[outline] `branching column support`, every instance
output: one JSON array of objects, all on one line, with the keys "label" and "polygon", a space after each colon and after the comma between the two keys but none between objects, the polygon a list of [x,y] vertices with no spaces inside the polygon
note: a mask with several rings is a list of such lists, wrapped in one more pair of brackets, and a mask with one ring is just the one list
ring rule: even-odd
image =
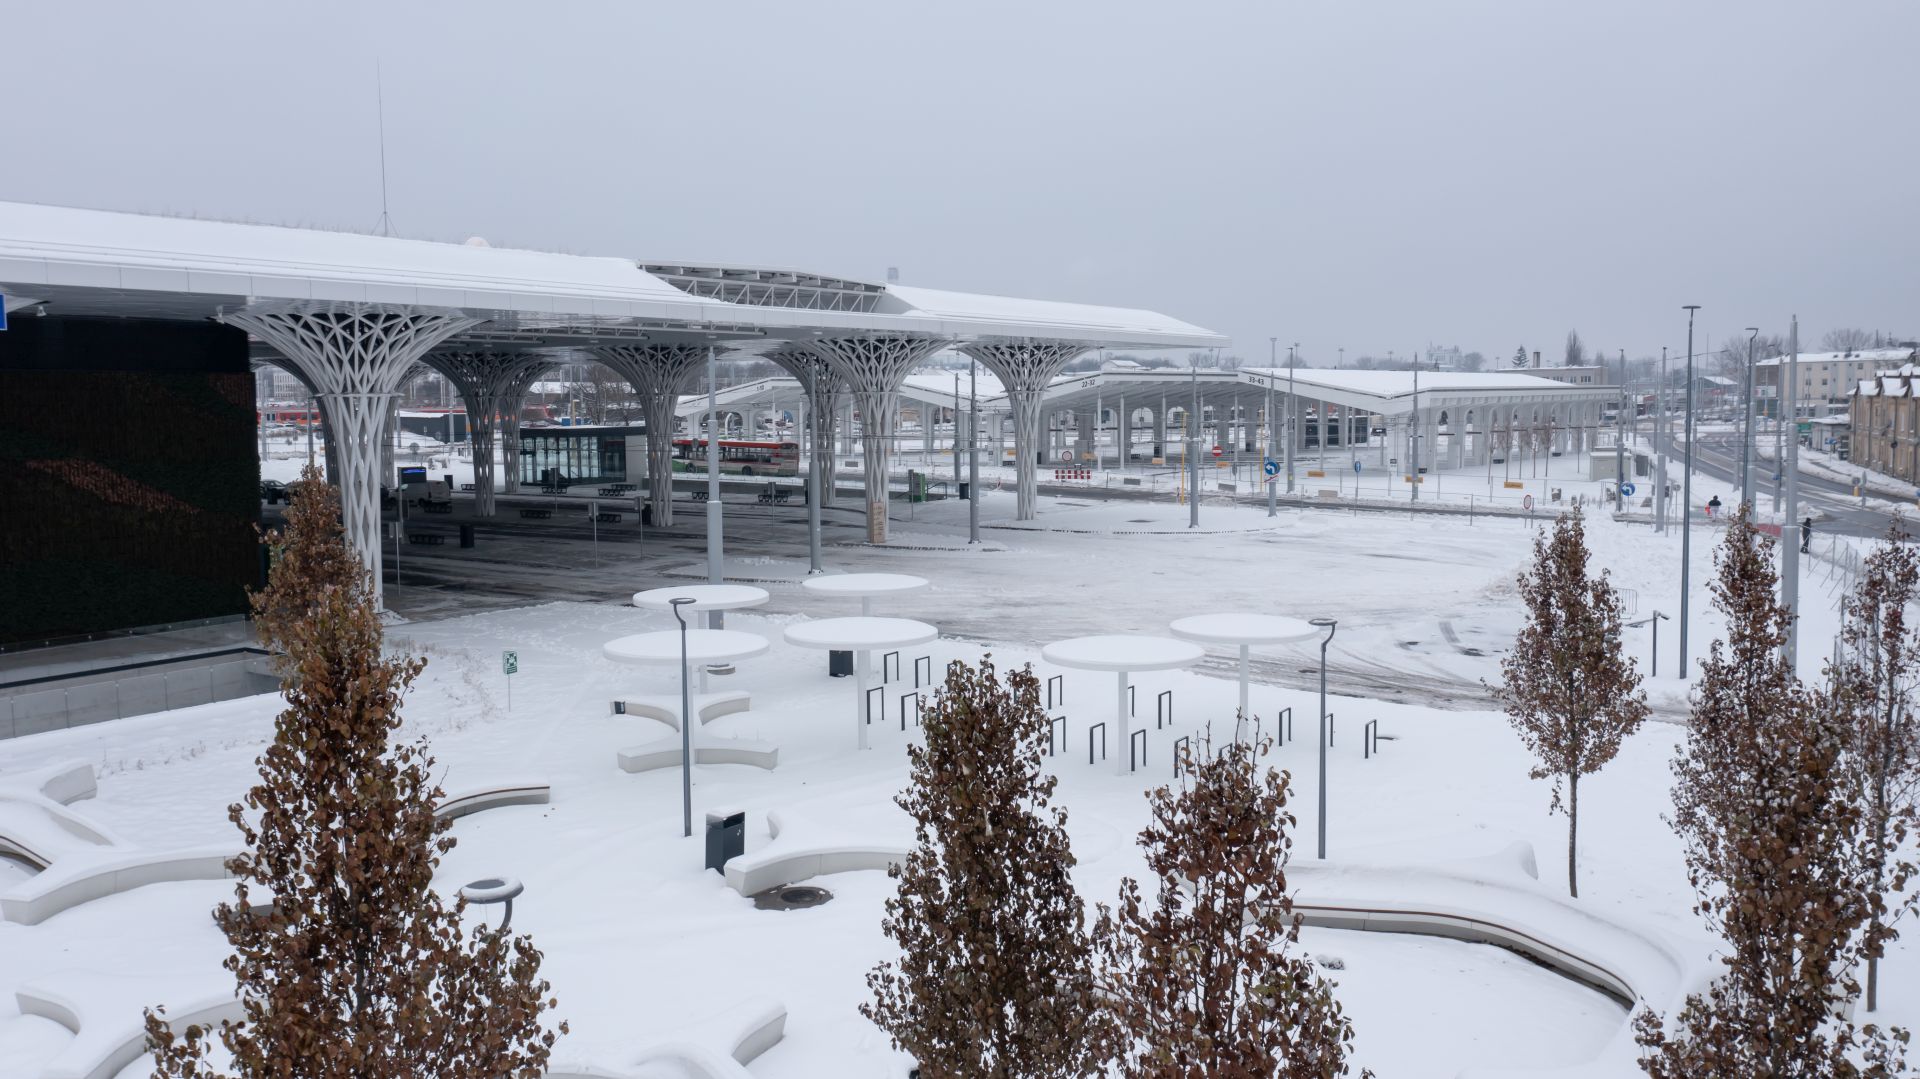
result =
[{"label": "branching column support", "polygon": [[1042,435],[1042,394],[1072,359],[1089,350],[1087,345],[1058,341],[979,342],[963,346],[962,351],[987,366],[998,377],[1007,394],[1013,417],[1017,483],[1016,520],[1030,520],[1036,518],[1037,490],[1037,455]]},{"label": "branching column support", "polygon": [[329,448],[337,453],[343,524],[348,540],[369,571],[376,601],[382,594],[379,493],[381,441],[388,414],[410,369],[428,352],[449,337],[484,321],[458,313],[426,313],[361,304],[268,306],[223,316],[223,320],[265,341],[296,365],[316,391],[328,424]]},{"label": "branching column support", "polygon": [[869,543],[884,544],[888,536],[888,466],[900,386],[911,369],[946,344],[945,339],[915,335],[893,335],[872,337],[825,338],[809,342],[807,346],[823,357],[847,384],[861,417]]},{"label": "branching column support", "polygon": [[502,419],[517,426],[520,397],[524,397],[524,388],[511,402],[506,399],[515,387],[530,384],[530,378],[554,362],[552,358],[539,353],[514,350],[442,350],[429,354],[423,362],[446,377],[460,395],[465,405],[474,453],[475,516],[488,517],[495,515],[497,485],[494,464],[495,437]]},{"label": "branching column support", "polygon": [[807,420],[811,435],[809,453],[815,477],[815,486],[821,506],[831,506],[834,502],[834,433],[837,399],[841,392],[839,378],[829,362],[819,354],[800,346],[768,351],[764,357],[795,377],[805,397]]},{"label": "branching column support", "polygon": [[[592,350],[598,360],[626,380],[643,402],[647,439],[648,499],[653,527],[670,527],[672,522],[673,437],[679,396],[690,391],[704,370],[708,349],[705,345],[665,344],[652,346],[612,346]],[[717,440],[720,432],[708,433]]]}]

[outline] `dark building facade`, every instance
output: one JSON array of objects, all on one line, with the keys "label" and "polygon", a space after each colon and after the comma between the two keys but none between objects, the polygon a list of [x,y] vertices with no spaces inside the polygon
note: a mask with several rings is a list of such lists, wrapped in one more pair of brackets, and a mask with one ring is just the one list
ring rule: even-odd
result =
[{"label": "dark building facade", "polygon": [[16,317],[0,336],[0,643],[18,643],[245,613],[247,588],[259,582],[263,563],[255,532],[259,514],[254,392],[245,333],[218,324],[131,319]]}]

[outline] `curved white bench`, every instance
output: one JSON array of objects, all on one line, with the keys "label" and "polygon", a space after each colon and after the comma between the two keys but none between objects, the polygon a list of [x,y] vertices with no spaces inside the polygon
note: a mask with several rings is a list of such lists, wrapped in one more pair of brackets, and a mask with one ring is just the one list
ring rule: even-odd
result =
[{"label": "curved white bench", "polygon": [[[1496,857],[1457,865],[1401,866],[1295,862],[1286,868],[1296,911],[1306,925],[1362,931],[1422,934],[1490,944],[1513,950],[1611,997],[1631,1011],[1645,1006],[1663,1015],[1674,1015],[1689,993],[1702,991],[1714,974],[1711,941],[1703,937],[1697,949],[1686,947],[1661,932],[1587,903],[1550,893],[1522,872],[1502,872]],[[1495,1076],[1571,1076],[1636,1074],[1639,1050],[1625,1016],[1619,1030],[1592,1060],[1562,1068],[1474,1068],[1460,1073],[1461,1079],[1490,1079]]]},{"label": "curved white bench", "polygon": [[542,782],[492,784],[460,790],[446,794],[434,810],[435,816],[442,819],[455,819],[494,808],[518,805],[549,805],[551,794],[550,784]]},{"label": "curved white bench", "polygon": [[[613,702],[615,713],[639,716],[660,721],[678,731],[681,700],[679,695],[650,694]],[[692,694],[690,703],[695,714],[704,725],[726,715],[749,711],[751,707],[751,694],[745,691],[725,691]]]},{"label": "curved white bench", "polygon": [[[143,1007],[124,993],[111,993],[112,1002],[97,999],[93,993],[79,1000],[71,990],[23,985],[14,995],[20,1012],[52,1020],[73,1032],[76,1038],[42,1070],[40,1079],[111,1079],[147,1051]],[[243,1008],[230,989],[223,993],[205,996],[185,1007],[168,1007],[167,1022],[178,1031],[192,1024],[209,1025],[243,1018]],[[109,1022],[99,1017],[110,1014],[115,1018]]]},{"label": "curved white bench", "polygon": [[[725,867],[726,884],[745,897],[768,889],[827,874],[872,870],[883,871],[906,860],[907,848],[900,845],[862,840],[844,841],[815,841],[803,835],[809,829],[802,827],[799,836],[794,835],[793,822],[786,820],[778,810],[767,812],[768,829],[773,840],[760,849],[729,859]],[[788,830],[788,841],[781,842],[782,829]]]},{"label": "curved white bench", "polygon": [[[741,764],[773,770],[778,764],[778,746],[761,741],[737,739],[718,739],[694,746],[694,759],[697,764]],[[678,766],[682,758],[681,744],[676,736],[621,750],[617,756],[619,767],[630,774]]]},{"label": "curved white bench", "polygon": [[[769,998],[754,998],[740,1003],[719,1017],[693,1024],[687,1033],[673,1041],[649,1048],[635,1062],[635,1069],[653,1064],[672,1063],[697,1079],[753,1079],[746,1066],[782,1039],[787,1012],[784,1004]],[[544,1079],[632,1079],[636,1071],[606,1069],[593,1066],[572,1066],[548,1071]],[[716,1051],[714,1044],[726,1047]]]},{"label": "curved white bench", "polygon": [[118,847],[102,857],[62,857],[49,868],[0,895],[0,919],[21,924],[35,925],[77,905],[151,884],[179,881],[227,879],[226,862],[236,853],[230,849],[208,847],[164,852],[130,852]]}]

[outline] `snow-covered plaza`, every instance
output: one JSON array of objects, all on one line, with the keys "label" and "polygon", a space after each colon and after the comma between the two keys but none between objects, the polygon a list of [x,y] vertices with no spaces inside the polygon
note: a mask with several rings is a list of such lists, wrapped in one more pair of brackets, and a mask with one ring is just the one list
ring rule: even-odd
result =
[{"label": "snow-covered plaza", "polygon": [[[1214,645],[1194,668],[1133,674],[1135,730],[1144,730],[1145,762],[1118,775],[1112,674],[1052,667],[1040,658],[1045,644],[1088,634],[1167,634],[1170,621],[1222,611],[1339,621],[1328,662],[1336,683],[1380,688],[1329,699],[1327,861],[1314,858],[1318,640],[1255,649],[1251,710],[1271,734],[1277,715],[1294,718],[1275,757],[1293,778],[1290,885],[1309,923],[1301,942],[1337,985],[1357,1030],[1357,1061],[1384,1076],[1623,1076],[1637,1073],[1622,993],[1666,1011],[1699,982],[1715,946],[1693,916],[1679,842],[1663,819],[1688,685],[1674,676],[1676,626],[1663,627],[1660,675],[1647,683],[1655,717],[1582,789],[1581,898],[1566,899],[1566,820],[1549,815],[1547,782],[1527,779],[1530,758],[1481,688],[1521,624],[1514,583],[1540,519],[1206,505],[1197,534],[1172,502],[1043,498],[1038,520],[987,532],[988,543],[966,545],[965,503],[937,502],[896,523],[892,546],[834,546],[829,572],[893,572],[927,577],[931,587],[874,601],[874,615],[920,619],[941,631],[940,639],[876,662],[871,749],[858,749],[855,688],[828,675],[825,655],[783,643],[787,628],[857,612],[855,601],[807,592],[805,556],[735,558],[728,580],[766,589],[765,606],[728,612],[725,628],[766,637],[766,652],[713,679],[712,692],[746,693],[751,706],[716,716],[699,731],[709,745],[732,739],[777,746],[777,765],[699,764],[692,770],[695,836],[683,839],[678,766],[626,772],[621,751],[673,735],[662,721],[614,711],[611,702],[680,692],[676,668],[631,666],[604,657],[609,640],[675,626],[672,615],[620,603],[559,602],[485,610],[390,626],[388,644],[423,655],[429,666],[405,706],[401,736],[428,740],[447,793],[543,790],[455,821],[437,887],[444,897],[469,881],[512,876],[524,884],[512,925],[532,935],[571,1033],[558,1042],[552,1075],[806,1077],[904,1075],[907,1060],[858,1010],[866,974],[893,947],[879,929],[891,882],[877,867],[799,877],[782,866],[882,865],[911,842],[910,821],[893,805],[917,731],[911,701],[951,660],[1033,665],[1063,691],[1064,745],[1046,764],[1058,777],[1078,865],[1074,881],[1088,902],[1111,902],[1122,876],[1141,877],[1144,791],[1172,780],[1175,741],[1231,731],[1238,690],[1232,647]],[[0,839],[15,833],[56,855],[44,874],[0,858],[0,903],[160,855],[228,853],[237,847],[225,810],[252,783],[278,707],[276,694],[0,741]],[[175,1011],[231,996],[225,943],[209,911],[232,894],[232,882],[197,878],[136,885],[111,875],[31,923],[0,921],[0,1076],[95,1078],[144,1075],[151,1063],[114,1059],[139,1030],[141,1008],[167,1003]],[[1589,516],[1595,560],[1632,597],[1631,621],[1678,599],[1679,536]],[[746,851],[738,866],[833,893],[825,905],[767,911],[703,865],[702,820],[707,812],[745,811]],[[1896,944],[1883,968],[1881,1019],[1908,1024],[1920,1016],[1912,949]],[[1829,641],[1838,622],[1828,566],[1803,564],[1804,641]],[[599,582],[624,593],[705,580],[703,565]],[[1700,656],[1722,628],[1696,593],[1690,651]],[[1695,526],[1695,586],[1708,578],[1718,528]],[[1645,626],[1627,631],[1645,672]],[[22,778],[68,777],[44,795]],[[1803,674],[1818,671],[1818,646],[1803,649]],[[502,653],[514,651],[510,707]],[[498,908],[470,907],[470,917],[497,920]],[[1010,494],[984,503],[1001,520]],[[48,1002],[79,1002],[63,1021]]]}]

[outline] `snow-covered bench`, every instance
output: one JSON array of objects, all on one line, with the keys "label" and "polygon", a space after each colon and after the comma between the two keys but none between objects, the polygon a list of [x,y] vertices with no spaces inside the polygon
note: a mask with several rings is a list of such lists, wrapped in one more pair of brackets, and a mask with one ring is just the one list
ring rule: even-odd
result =
[{"label": "snow-covered bench", "polygon": [[906,846],[853,836],[826,834],[810,823],[784,819],[781,810],[768,811],[767,822],[771,841],[763,847],[728,860],[724,872],[727,885],[745,897],[768,889],[825,874],[870,870],[883,871],[906,860]]},{"label": "snow-covered bench", "polygon": [[[758,740],[710,738],[694,746],[694,759],[697,764],[742,764],[773,770],[778,764],[778,746]],[[679,766],[682,758],[680,738],[675,735],[618,751],[617,758],[620,769],[632,773]]]},{"label": "snow-covered bench", "polygon": [[0,895],[0,919],[26,925],[37,924],[77,905],[152,884],[194,880],[218,880],[227,878],[226,863],[235,853],[233,849],[214,847],[155,852],[116,847],[85,855],[71,855],[57,859],[51,866]]},{"label": "snow-covered bench", "polygon": [[542,805],[550,803],[551,785],[544,782],[509,782],[482,785],[448,792],[435,808],[435,816],[444,819],[454,819],[487,810],[513,805]]},{"label": "snow-covered bench", "polygon": [[[1713,973],[1710,941],[1693,949],[1601,905],[1566,898],[1543,889],[1535,879],[1531,847],[1519,842],[1489,857],[1413,865],[1294,862],[1287,870],[1296,912],[1306,925],[1350,930],[1422,934],[1496,945],[1513,950],[1611,997],[1630,1010],[1645,1007],[1669,1016],[1678,1010],[1688,993],[1702,991]],[[1639,1049],[1624,1016],[1621,1028],[1592,1060],[1560,1069],[1529,1068],[1527,1075],[1572,1077],[1635,1073]],[[1461,1072],[1461,1079],[1519,1074],[1489,1066]]]},{"label": "snow-covered bench", "polygon": [[[651,694],[613,701],[614,714],[633,715],[660,721],[678,731],[681,700],[678,694]],[[704,725],[722,716],[748,711],[751,707],[751,696],[747,691],[729,691],[692,694],[690,702],[693,712]]]},{"label": "snow-covered bench", "polygon": [[593,1066],[563,1066],[546,1072],[545,1079],[631,1079],[640,1074],[658,1074],[653,1065],[674,1065],[690,1079],[753,1079],[746,1066],[783,1038],[787,1011],[781,1002],[762,997],[743,1001],[711,1019],[693,1024],[673,1041],[652,1047],[640,1054],[631,1069],[610,1069]]},{"label": "snow-covered bench", "polygon": [[[163,998],[163,987],[154,979],[129,979],[101,976],[83,985],[70,978],[56,987],[43,984],[23,985],[14,994],[20,1013],[48,1019],[72,1031],[75,1038],[40,1072],[40,1079],[111,1079],[146,1052],[144,1008]],[[192,1024],[208,1025],[244,1017],[241,1005],[229,987],[223,991],[204,991],[184,1006],[168,1006],[166,1018],[177,1032]]]}]

